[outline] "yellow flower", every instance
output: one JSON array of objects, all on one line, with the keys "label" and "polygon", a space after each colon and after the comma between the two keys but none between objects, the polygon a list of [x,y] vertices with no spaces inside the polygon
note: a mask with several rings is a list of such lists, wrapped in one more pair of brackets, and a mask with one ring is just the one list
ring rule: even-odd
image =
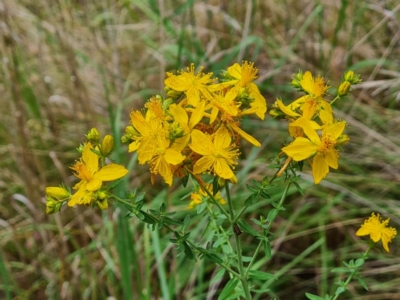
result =
[{"label": "yellow flower", "polygon": [[241,66],[237,63],[227,69],[229,75],[235,79],[227,82],[222,83],[221,86],[225,86],[234,85],[234,91],[236,91],[236,96],[238,95],[242,88],[246,88],[247,91],[250,97],[251,97],[255,100],[250,103],[250,109],[243,110],[240,115],[255,114],[261,119],[264,119],[267,108],[266,100],[261,94],[256,84],[252,82],[258,77],[256,76],[258,69],[254,67],[254,63],[250,63],[246,61],[244,61]]},{"label": "yellow flower", "polygon": [[389,244],[397,234],[396,228],[389,227],[387,228],[390,219],[388,218],[387,220],[381,221],[381,218],[379,214],[372,213],[372,215],[369,219],[364,221],[364,223],[361,227],[356,233],[357,236],[361,236],[370,235],[370,237],[375,243],[382,239],[382,244],[384,249],[389,252],[388,242]]},{"label": "yellow flower", "polygon": [[195,68],[193,62],[190,67],[187,68],[187,72],[182,71],[179,75],[174,75],[171,73],[167,73],[168,78],[164,80],[165,85],[176,91],[185,92],[189,105],[196,107],[200,99],[201,95],[207,99],[211,99],[211,95],[208,89],[207,84],[213,83],[212,74],[213,73],[203,74],[201,67],[199,71],[195,76]]},{"label": "yellow flower", "polygon": [[115,164],[110,164],[99,169],[99,157],[90,150],[94,148],[89,141],[85,146],[83,151],[81,160],[76,162],[71,168],[75,171],[75,176],[82,180],[73,187],[78,190],[74,195],[73,195],[68,203],[69,206],[73,206],[76,204],[90,204],[93,200],[93,192],[101,188],[103,181],[112,181],[121,178],[127,174],[128,170],[123,166]]},{"label": "yellow flower", "polygon": [[170,140],[166,139],[164,135],[160,135],[150,142],[147,149],[152,152],[150,163],[150,171],[154,174],[160,174],[164,179],[166,183],[170,186],[172,185],[173,177],[173,172],[171,166],[175,166],[181,163],[185,158],[180,151],[174,148],[174,143],[170,148]]},{"label": "yellow flower", "polygon": [[227,129],[223,126],[221,126],[214,135],[213,141],[211,137],[196,129],[193,130],[191,136],[193,142],[189,145],[192,150],[203,156],[194,164],[194,174],[198,174],[203,173],[209,170],[213,170],[213,172],[222,178],[229,179],[236,177],[230,167],[237,164],[236,160],[238,156],[238,150],[234,149],[234,145],[231,145],[231,136]]},{"label": "yellow flower", "polygon": [[298,119],[297,126],[301,127],[308,138],[302,137],[298,137],[289,145],[283,148],[281,150],[296,161],[302,161],[314,155],[312,166],[312,170],[315,184],[317,184],[329,173],[329,167],[336,169],[338,168],[338,162],[339,154],[336,148],[338,144],[338,140],[344,130],[346,124],[344,121],[329,125],[324,126],[322,129],[322,134],[321,138],[306,119]]},{"label": "yellow flower", "polygon": [[175,148],[181,150],[185,148],[189,142],[191,133],[193,129],[200,121],[203,117],[205,106],[205,101],[200,101],[195,109],[194,108],[189,119],[188,115],[185,109],[180,106],[172,103],[169,107],[169,112],[175,121],[179,123],[183,130],[183,136],[175,140]]},{"label": "yellow flower", "polygon": [[308,94],[313,97],[320,97],[324,95],[329,87],[327,85],[326,86],[323,78],[319,76],[318,77],[314,79],[311,73],[312,72],[306,71],[303,76],[302,80],[300,82],[302,89]]}]

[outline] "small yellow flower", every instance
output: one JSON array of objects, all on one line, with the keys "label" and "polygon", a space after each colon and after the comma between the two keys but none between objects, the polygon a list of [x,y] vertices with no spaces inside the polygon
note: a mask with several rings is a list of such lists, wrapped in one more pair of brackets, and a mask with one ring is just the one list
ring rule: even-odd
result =
[{"label": "small yellow flower", "polygon": [[121,178],[129,172],[125,167],[116,164],[112,164],[99,168],[99,157],[90,150],[94,148],[89,141],[85,146],[83,151],[81,160],[77,161],[71,168],[76,172],[74,175],[82,180],[73,187],[78,190],[74,195],[73,195],[68,203],[69,206],[73,206],[76,204],[90,204],[94,201],[93,192],[101,188],[103,181],[112,181]]},{"label": "small yellow flower", "polygon": [[371,216],[367,221],[366,219],[361,227],[356,233],[357,236],[361,236],[370,235],[370,237],[375,243],[382,239],[382,244],[384,249],[389,252],[388,244],[392,241],[397,234],[396,228],[388,227],[387,228],[390,218],[386,220],[382,221],[381,220],[380,214],[375,215],[373,212]]},{"label": "small yellow flower", "polygon": [[175,75],[171,73],[167,73],[168,78],[166,78],[164,82],[166,86],[176,91],[185,92],[189,105],[196,107],[198,102],[200,101],[200,97],[203,96],[207,99],[211,99],[211,95],[208,89],[207,85],[214,82],[212,78],[213,73],[204,74],[201,67],[197,74],[195,74],[195,67],[193,63],[187,68],[187,72],[182,71],[179,75]]},{"label": "small yellow flower", "polygon": [[301,161],[313,156],[312,170],[315,184],[317,184],[329,173],[329,167],[336,169],[338,168],[338,163],[339,153],[337,149],[338,141],[344,130],[346,124],[344,121],[333,124],[327,125],[322,128],[322,134],[321,138],[306,119],[298,119],[297,126],[301,127],[308,138],[302,137],[298,137],[289,145],[283,148],[281,150],[296,161]]},{"label": "small yellow flower", "polygon": [[197,129],[193,129],[191,137],[193,142],[189,145],[192,150],[203,156],[194,164],[194,174],[198,174],[203,173],[209,170],[213,170],[215,174],[225,179],[230,179],[236,176],[235,175],[230,167],[237,164],[236,160],[238,156],[238,151],[231,143],[231,136],[227,129],[222,125],[216,132],[213,141],[210,135],[207,135]]}]

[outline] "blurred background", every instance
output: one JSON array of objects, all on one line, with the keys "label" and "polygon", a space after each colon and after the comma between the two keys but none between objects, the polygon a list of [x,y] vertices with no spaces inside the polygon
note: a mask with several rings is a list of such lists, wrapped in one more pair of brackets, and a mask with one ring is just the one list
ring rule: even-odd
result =
[{"label": "blurred background", "polygon": [[[189,261],[169,240],[173,236],[163,231],[151,231],[135,219],[126,219],[124,208],[113,206],[105,212],[84,207],[64,208],[58,215],[45,215],[45,186],[57,186],[62,182],[71,187],[76,182],[69,167],[79,156],[76,150],[90,128],[97,127],[101,134],[114,134],[118,142],[128,121],[131,109],[140,109],[149,97],[162,92],[166,71],[174,72],[194,63],[217,75],[231,64],[245,60],[254,61],[259,70],[257,83],[269,106],[279,97],[287,103],[301,96],[289,84],[294,73],[309,70],[326,78],[331,86],[338,86],[344,71],[351,69],[360,74],[363,82],[352,89],[352,95],[335,103],[336,116],[347,120],[350,143],[344,146],[338,166],[319,186],[313,185],[309,166],[305,166],[302,175],[305,196],[291,189],[285,211],[279,217],[273,229],[273,258],[269,261],[260,253],[255,266],[278,276],[277,280],[257,284],[271,291],[256,295],[254,299],[305,299],[304,292],[322,294],[335,292],[334,282],[344,278],[328,270],[341,266],[342,261],[357,258],[367,247],[367,238],[355,237],[355,231],[372,212],[379,213],[400,231],[400,5],[398,1],[322,0],[247,1],[119,0],[4,0],[0,4],[0,299],[215,299],[229,278],[223,277],[211,282],[218,269],[208,260]],[[253,149],[244,142],[238,176],[240,183],[233,188],[233,197],[239,208],[246,196],[245,184],[250,179],[258,180],[274,172],[268,166],[288,138],[286,121],[273,120],[268,114],[264,121],[248,117],[242,126],[262,143],[262,148]],[[400,299],[400,244],[398,236],[390,245],[391,253],[384,253],[380,245],[373,250],[361,273],[370,290],[366,292],[355,280],[341,299]],[[169,211],[177,211],[177,217],[186,215],[190,188],[184,189],[177,180],[170,190],[159,179],[152,187],[147,166],[137,165],[135,156],[127,153],[127,146],[118,144],[113,159],[130,167],[130,176],[120,186],[121,190],[137,188],[146,191],[146,208],[157,208],[166,201]],[[207,221],[196,216],[196,211],[192,209],[193,225],[191,239],[199,238],[206,228]],[[245,219],[268,215],[271,206],[261,201],[249,209]],[[243,234],[244,253],[250,256],[258,241]],[[272,198],[281,195],[282,187],[277,186],[272,192]]]}]

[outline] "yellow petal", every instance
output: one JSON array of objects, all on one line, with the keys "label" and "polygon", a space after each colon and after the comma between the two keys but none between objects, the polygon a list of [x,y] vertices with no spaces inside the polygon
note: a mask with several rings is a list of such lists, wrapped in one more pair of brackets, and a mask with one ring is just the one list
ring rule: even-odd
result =
[{"label": "yellow petal", "polygon": [[234,174],[230,168],[227,162],[222,158],[217,158],[214,164],[214,170],[217,175],[222,178],[227,179],[234,177]]},{"label": "yellow petal", "polygon": [[205,105],[207,103],[204,101],[200,101],[192,113],[191,118],[190,116],[189,126],[191,129],[195,127],[194,126],[198,124],[203,117]]},{"label": "yellow petal", "polygon": [[215,160],[213,156],[209,155],[210,156],[205,156],[201,158],[195,163],[193,172],[196,174],[204,173],[208,170],[213,166]]},{"label": "yellow petal", "polygon": [[82,158],[86,165],[88,170],[93,174],[93,172],[97,171],[98,169],[99,156],[92,152],[91,150],[93,147],[89,141],[85,146],[83,151],[82,154]]},{"label": "yellow petal", "polygon": [[324,152],[324,157],[328,165],[333,168],[336,169],[338,168],[338,164],[339,154],[337,150],[335,149],[331,149],[331,150],[325,153]]},{"label": "yellow petal", "polygon": [[230,134],[226,128],[225,126],[221,126],[217,131],[215,135],[214,142],[216,152],[217,151],[221,151],[221,150],[229,147],[231,143],[231,138]]},{"label": "yellow petal", "polygon": [[356,235],[358,236],[362,236],[369,235],[370,233],[370,231],[364,226],[361,227],[361,228],[357,230]]},{"label": "yellow petal", "polygon": [[374,230],[376,231],[370,232],[370,237],[374,242],[378,242],[381,238],[381,232]]},{"label": "yellow petal", "polygon": [[102,185],[102,181],[98,179],[94,178],[93,179],[89,181],[86,185],[86,190],[89,191],[93,192],[94,191],[99,190]]},{"label": "yellow petal", "polygon": [[140,144],[140,141],[135,141],[131,143],[130,143],[128,148],[128,152],[133,152],[137,150]]},{"label": "yellow petal", "polygon": [[102,168],[97,172],[94,175],[94,179],[95,179],[103,181],[111,181],[124,177],[128,172],[128,171],[124,166],[116,164],[109,164]]},{"label": "yellow petal", "polygon": [[167,149],[164,155],[164,157],[167,163],[174,165],[177,165],[181,163],[185,158],[186,157],[182,155],[181,152],[171,148]]},{"label": "yellow petal", "polygon": [[[70,201],[68,201],[68,206],[72,207],[73,206],[77,204],[88,204],[88,196],[86,190],[86,185],[81,185],[81,186],[75,194],[71,197]],[[88,194],[91,195],[91,194],[92,193]]]},{"label": "yellow petal", "polygon": [[310,121],[302,117],[295,121],[296,126],[298,126],[302,128],[304,132],[307,136],[313,143],[318,144],[322,141],[321,140],[319,136],[315,130],[313,128]]},{"label": "yellow petal", "polygon": [[169,111],[172,116],[173,116],[174,120],[175,120],[182,124],[187,125],[188,123],[188,115],[185,109],[180,106],[179,106],[174,103],[169,106]]},{"label": "yellow petal", "polygon": [[257,147],[261,147],[260,141],[259,143],[255,138],[248,134],[240,128],[234,124],[231,124],[230,127],[242,137],[252,144]]},{"label": "yellow petal", "polygon": [[321,153],[317,153],[313,159],[312,170],[313,175],[315,184],[319,184],[322,179],[325,178],[329,171],[329,167],[322,154]]},{"label": "yellow petal", "polygon": [[323,129],[323,134],[331,135],[332,136],[336,139],[342,134],[345,128],[346,124],[345,120],[337,123],[325,126]]},{"label": "yellow petal", "polygon": [[303,89],[304,90],[309,94],[314,94],[314,80],[312,75],[311,72],[307,71],[306,71],[303,76],[302,81],[301,79],[300,83]]},{"label": "yellow petal", "polygon": [[280,99],[277,99],[276,102],[279,108],[285,115],[293,117],[298,117],[301,116],[297,113],[293,111],[288,107],[286,107]]},{"label": "yellow petal", "polygon": [[205,135],[204,133],[196,129],[194,130],[193,130],[191,134],[192,142],[189,146],[195,152],[202,155],[209,155],[213,154],[214,150],[214,145],[211,141],[211,140],[210,136]]},{"label": "yellow petal", "polygon": [[282,151],[290,157],[291,157],[296,161],[300,161],[306,159],[311,156],[315,154],[317,151],[317,146],[310,141],[309,139],[302,137],[298,137],[289,145],[283,148],[282,147]]},{"label": "yellow petal", "polygon": [[235,63],[235,64],[229,67],[228,68],[227,70],[230,76],[231,75],[233,77],[237,79],[241,79],[241,66],[237,63]]}]

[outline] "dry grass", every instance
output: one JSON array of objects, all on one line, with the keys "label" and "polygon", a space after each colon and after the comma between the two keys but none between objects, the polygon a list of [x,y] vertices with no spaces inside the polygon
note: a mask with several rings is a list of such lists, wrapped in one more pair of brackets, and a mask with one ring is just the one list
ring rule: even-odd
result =
[{"label": "dry grass", "polygon": [[[64,209],[60,215],[45,216],[44,187],[61,183],[73,184],[69,166],[76,158],[75,151],[88,129],[96,125],[103,133],[112,132],[118,136],[127,123],[130,110],[139,108],[149,96],[162,91],[164,72],[179,69],[194,61],[217,73],[231,63],[245,59],[254,61],[260,72],[259,85],[270,104],[278,97],[288,100],[296,96],[288,84],[292,74],[300,69],[313,71],[331,79],[331,85],[337,84],[344,70],[351,68],[362,75],[363,83],[354,89],[353,96],[338,104],[338,116],[346,120],[351,143],[345,147],[338,170],[319,186],[311,186],[304,197],[293,193],[286,213],[277,225],[274,260],[268,264],[269,272],[276,273],[318,239],[324,237],[327,242],[283,275],[272,285],[270,295],[261,298],[304,298],[304,292],[332,292],[333,274],[324,272],[366,248],[354,234],[362,217],[374,211],[391,218],[392,224],[400,229],[400,68],[400,5],[395,1],[248,1],[248,5],[241,1],[83,1],[17,0],[0,3],[1,62],[0,135],[0,297],[7,299],[91,299],[120,298],[167,299],[164,283],[171,299],[205,299],[213,270],[207,262],[194,264],[189,271],[183,257],[173,258],[175,250],[169,244],[168,237],[149,232],[134,220],[121,221],[121,208],[111,209],[106,213],[84,209]],[[392,254],[382,255],[375,251],[363,272],[371,291],[367,294],[354,282],[347,296],[353,299],[400,299],[399,276],[399,243],[397,238],[391,246]],[[260,177],[267,171],[265,166],[279,149],[286,136],[286,124],[269,119],[264,122],[249,120],[246,125],[265,146],[252,165],[246,160],[244,177]],[[155,206],[162,201],[165,191],[161,184],[149,188],[147,169],[135,167],[128,186],[147,189]],[[176,188],[167,194],[171,207],[182,211],[187,203],[178,200],[186,192]],[[266,208],[262,203],[249,212],[249,218]],[[122,152],[115,158],[127,164],[129,158]],[[304,173],[305,185],[309,185],[310,177]],[[165,265],[154,263],[162,256]],[[259,265],[268,263],[260,256]],[[254,246],[249,238],[249,248]]]}]

